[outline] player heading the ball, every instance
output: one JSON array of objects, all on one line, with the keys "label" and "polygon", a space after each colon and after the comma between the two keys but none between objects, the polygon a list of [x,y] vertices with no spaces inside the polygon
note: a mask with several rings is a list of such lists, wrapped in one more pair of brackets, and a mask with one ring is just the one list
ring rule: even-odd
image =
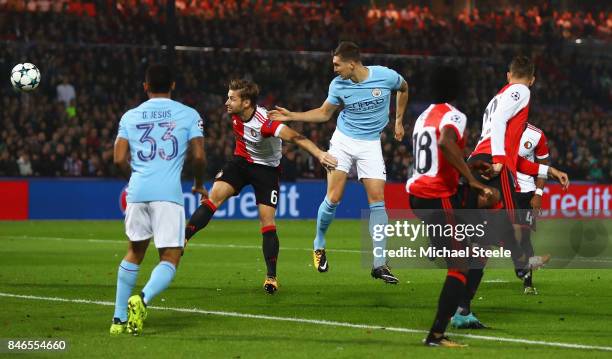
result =
[{"label": "player heading the ball", "polygon": [[[282,121],[327,122],[342,105],[343,107],[338,116],[337,127],[331,139],[329,152],[338,158],[338,167],[327,174],[327,193],[318,210],[316,232],[313,256],[315,268],[320,272],[326,272],[329,268],[325,250],[327,230],[335,216],[336,209],[343,196],[348,174],[352,167],[356,166],[359,179],[365,187],[370,210],[369,227],[371,235],[373,226],[388,223],[384,199],[386,172],[380,139],[380,135],[389,122],[389,111],[392,92],[397,91],[396,102],[395,139],[401,141],[404,135],[403,118],[408,101],[408,85],[402,76],[395,71],[383,66],[363,66],[359,47],[353,42],[341,42],[333,53],[333,68],[337,75],[330,84],[328,96],[321,107],[304,112],[293,112],[281,107],[270,112],[271,119]],[[388,269],[384,255],[373,259],[372,277],[382,280],[386,283],[395,284],[399,281]],[[374,250],[383,253],[386,246],[386,238],[379,241],[372,240]]]}]

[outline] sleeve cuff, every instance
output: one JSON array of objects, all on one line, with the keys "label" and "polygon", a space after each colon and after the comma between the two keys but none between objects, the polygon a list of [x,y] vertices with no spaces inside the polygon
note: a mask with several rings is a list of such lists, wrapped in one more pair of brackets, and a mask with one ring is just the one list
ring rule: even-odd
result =
[{"label": "sleeve cuff", "polygon": [[333,105],[338,106],[340,105],[340,101],[336,100],[336,98],[331,96],[328,96],[326,100],[328,102]]},{"label": "sleeve cuff", "polygon": [[545,159],[549,157],[549,154],[547,153],[543,155],[536,155],[536,158],[539,159]]},{"label": "sleeve cuff", "polygon": [[540,164],[538,170],[538,178],[548,178],[548,174],[549,166]]},{"label": "sleeve cuff", "polygon": [[279,135],[281,131],[284,127],[285,125],[283,124],[279,124],[276,129],[274,133],[274,137],[279,137]]}]

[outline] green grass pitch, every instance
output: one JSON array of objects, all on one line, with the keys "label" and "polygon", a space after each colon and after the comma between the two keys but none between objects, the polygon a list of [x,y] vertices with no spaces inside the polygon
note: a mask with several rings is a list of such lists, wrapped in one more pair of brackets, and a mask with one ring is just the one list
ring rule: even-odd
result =
[{"label": "green grass pitch", "polygon": [[[392,287],[370,278],[369,269],[361,265],[359,221],[334,221],[328,235],[330,272],[321,275],[313,269],[311,251],[314,221],[279,221],[277,226],[281,244],[278,268],[280,288],[275,296],[266,295],[262,288],[265,266],[261,253],[259,227],[256,221],[213,221],[206,230],[198,234],[187,249],[172,286],[151,304],[165,309],[150,309],[142,337],[110,337],[108,331],[113,310],[117,266],[128,247],[120,221],[52,221],[0,222],[0,304],[1,312],[0,339],[62,338],[69,341],[69,350],[62,354],[74,357],[145,357],[270,358],[402,358],[416,356],[503,357],[611,357],[612,351],[612,269],[544,269],[536,273],[535,280],[540,296],[524,296],[520,284],[510,269],[492,269],[487,271],[473,308],[481,320],[492,328],[478,331],[449,331],[450,336],[470,345],[462,349],[426,348],[421,342],[433,319],[445,271],[420,269],[395,269],[401,284]],[[152,245],[139,274],[137,290],[142,288],[158,258]],[[555,228],[554,222],[539,223],[540,234]],[[456,334],[480,335],[486,338],[460,336]],[[579,344],[573,348],[554,343]],[[60,297],[69,301],[52,300]]]}]

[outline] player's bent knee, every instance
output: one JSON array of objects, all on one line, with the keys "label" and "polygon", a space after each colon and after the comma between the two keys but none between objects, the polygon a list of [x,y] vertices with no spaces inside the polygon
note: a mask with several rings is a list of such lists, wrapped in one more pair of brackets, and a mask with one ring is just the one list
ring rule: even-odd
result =
[{"label": "player's bent knee", "polygon": [[341,190],[329,189],[326,195],[327,199],[327,200],[333,204],[337,204],[341,201],[343,193],[343,191]]},{"label": "player's bent knee", "polygon": [[221,181],[217,181],[213,186],[209,194],[209,199],[216,207],[220,207],[224,202],[236,192],[234,188],[228,183]]},{"label": "player's bent knee", "polygon": [[211,191],[211,192],[208,199],[218,208],[219,207],[232,195],[230,194],[224,193],[220,193],[215,191]]},{"label": "player's bent knee", "polygon": [[260,206],[259,212],[259,216],[260,222],[262,227],[273,226],[275,225],[275,208],[271,207],[264,206]]},{"label": "player's bent knee", "polygon": [[384,193],[380,194],[371,195],[368,195],[368,201],[369,203],[384,202]]},{"label": "player's bent knee", "polygon": [[127,253],[125,257],[126,260],[132,263],[139,264],[142,262],[145,256],[148,245],[150,240],[143,241],[130,241],[129,244]]}]

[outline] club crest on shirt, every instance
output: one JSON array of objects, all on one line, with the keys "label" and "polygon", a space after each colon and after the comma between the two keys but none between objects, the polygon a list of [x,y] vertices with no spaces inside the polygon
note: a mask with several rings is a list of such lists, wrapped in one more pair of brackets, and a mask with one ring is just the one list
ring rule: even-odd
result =
[{"label": "club crest on shirt", "polygon": [[530,141],[526,141],[528,142],[525,142],[524,146],[526,149],[530,149],[534,146],[533,145]]},{"label": "club crest on shirt", "polygon": [[257,137],[257,133],[254,129],[250,129],[250,132],[253,137]]},{"label": "club crest on shirt", "polygon": [[380,89],[376,88],[372,90],[372,96],[377,97],[381,96],[382,92]]}]

